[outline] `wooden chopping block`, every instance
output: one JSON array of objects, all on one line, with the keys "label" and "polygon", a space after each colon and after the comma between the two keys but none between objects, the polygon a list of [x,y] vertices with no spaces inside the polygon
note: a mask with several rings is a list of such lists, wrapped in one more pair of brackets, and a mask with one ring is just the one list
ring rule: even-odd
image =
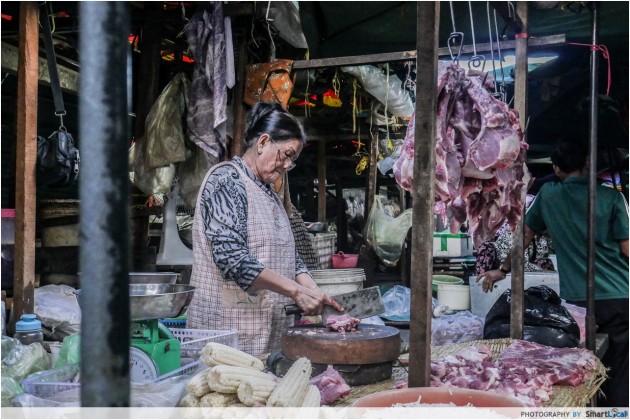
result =
[{"label": "wooden chopping block", "polygon": [[307,357],[312,363],[329,364],[342,364],[357,365],[381,363],[396,360],[400,353],[400,334],[397,328],[381,325],[359,324],[357,331],[342,333],[331,331],[323,325],[309,325],[290,328],[283,336],[281,345],[282,353],[290,359],[295,360],[301,357]]}]

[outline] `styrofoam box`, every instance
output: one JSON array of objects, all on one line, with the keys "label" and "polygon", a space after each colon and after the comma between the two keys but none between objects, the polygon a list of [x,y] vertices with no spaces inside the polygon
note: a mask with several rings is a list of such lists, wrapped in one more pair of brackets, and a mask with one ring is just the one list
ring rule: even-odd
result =
[{"label": "styrofoam box", "polygon": [[473,255],[473,245],[472,238],[468,235],[459,233],[454,235],[447,231],[445,232],[434,232],[433,247],[433,257],[460,257]]},{"label": "styrofoam box", "polygon": [[[505,279],[494,283],[492,291],[485,293],[482,288],[482,282],[476,283],[476,276],[470,276],[469,281],[471,304],[471,312],[475,315],[485,318],[485,317],[500,295],[506,290],[511,287],[511,275],[508,273]],[[545,285],[551,288],[559,294],[559,278],[557,272],[526,272],[524,279],[524,289],[534,286]]]}]

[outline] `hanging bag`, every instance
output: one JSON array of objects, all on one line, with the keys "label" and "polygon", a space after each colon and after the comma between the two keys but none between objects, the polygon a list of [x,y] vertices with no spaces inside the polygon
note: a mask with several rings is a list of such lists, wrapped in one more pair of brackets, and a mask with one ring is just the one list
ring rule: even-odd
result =
[{"label": "hanging bag", "polygon": [[248,65],[247,70],[245,91],[243,101],[252,107],[256,102],[275,102],[280,103],[283,108],[287,109],[295,81],[291,79],[291,72],[293,64],[293,60],[278,59],[268,63],[260,63]]},{"label": "hanging bag", "polygon": [[72,185],[78,177],[80,157],[79,151],[74,145],[74,140],[63,124],[63,116],[66,115],[57,69],[48,12],[45,4],[41,6],[43,19],[42,23],[50,80],[55,106],[55,115],[59,116],[61,123],[59,129],[47,137],[37,136],[37,168],[39,184],[49,187],[66,187]]}]

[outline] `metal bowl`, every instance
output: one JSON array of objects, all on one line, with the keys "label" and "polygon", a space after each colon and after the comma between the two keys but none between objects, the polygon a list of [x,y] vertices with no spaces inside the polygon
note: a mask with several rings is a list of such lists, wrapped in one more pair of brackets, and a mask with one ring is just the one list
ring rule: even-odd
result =
[{"label": "metal bowl", "polygon": [[129,284],[130,298],[131,320],[136,321],[160,318],[170,318],[179,316],[183,313],[192,299],[195,288],[194,286],[179,284]]},{"label": "metal bowl", "polygon": [[325,232],[326,230],[326,223],[322,222],[304,222],[306,228],[308,232]]},{"label": "metal bowl", "polygon": [[175,284],[179,276],[179,273],[173,272],[129,272],[129,280],[130,284]]}]

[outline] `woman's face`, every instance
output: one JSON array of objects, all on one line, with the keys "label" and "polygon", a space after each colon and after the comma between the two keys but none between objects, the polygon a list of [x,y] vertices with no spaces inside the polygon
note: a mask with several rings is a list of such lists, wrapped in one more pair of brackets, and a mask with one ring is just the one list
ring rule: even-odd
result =
[{"label": "woman's face", "polygon": [[302,150],[302,144],[300,140],[296,139],[276,141],[268,135],[264,134],[259,138],[257,146],[257,152],[255,161],[256,171],[259,178],[264,182],[268,184],[273,184],[285,173],[294,167],[295,162]]}]

